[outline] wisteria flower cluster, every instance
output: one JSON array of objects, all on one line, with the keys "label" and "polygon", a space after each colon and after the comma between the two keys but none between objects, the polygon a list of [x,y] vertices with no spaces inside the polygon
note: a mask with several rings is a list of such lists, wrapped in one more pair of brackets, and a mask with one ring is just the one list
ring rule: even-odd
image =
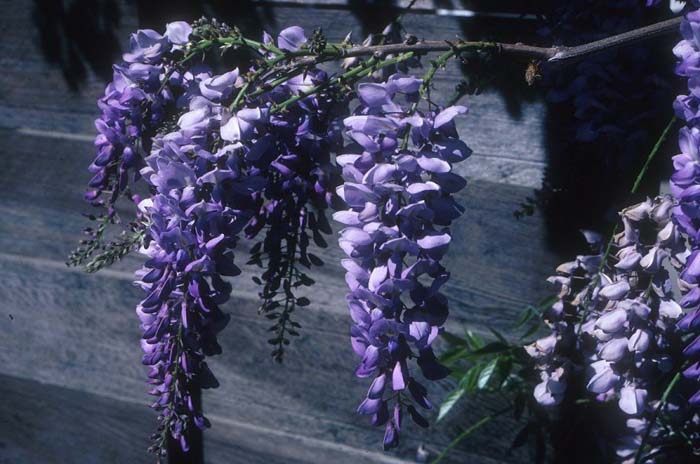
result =
[{"label": "wisteria flower cluster", "polygon": [[[149,153],[152,143],[152,138],[168,118],[188,104],[188,95],[198,86],[193,73],[179,72],[174,64],[178,59],[186,62],[185,49],[193,29],[187,22],[180,21],[167,24],[166,32],[162,35],[152,30],[140,30],[130,38],[130,51],[124,54],[122,63],[114,65],[113,80],[105,88],[104,95],[97,103],[102,115],[94,122],[98,133],[94,143],[96,150],[95,156],[89,168],[92,176],[88,184],[89,188],[84,197],[90,204],[101,209],[106,207],[106,212],[87,216],[98,222],[97,228],[89,227],[84,230],[88,238],[80,242],[83,246],[71,254],[68,263],[75,265],[88,261],[104,244],[104,237],[108,224],[118,222],[115,205],[124,194],[131,195],[131,188],[140,178],[139,170],[144,166],[143,158]],[[128,251],[135,243],[127,237],[110,244],[120,249],[113,258],[103,253],[86,267],[92,272],[95,263],[110,264]]]},{"label": "wisteria flower cluster", "polygon": [[128,177],[139,177],[138,171],[143,165],[143,154],[150,152],[151,138],[164,120],[170,105],[184,105],[187,101],[179,96],[189,91],[192,80],[184,76],[172,75],[173,68],[170,59],[173,55],[181,52],[192,31],[191,26],[184,22],[169,23],[164,36],[152,30],[140,30],[131,37],[129,52],[124,54],[122,64],[114,66],[113,81],[106,87],[104,96],[97,103],[103,115],[94,122],[99,134],[95,140],[96,156],[89,170],[95,174],[88,184],[92,189],[86,195],[86,200],[105,203],[100,197],[111,191],[107,203],[112,205],[134,180]]},{"label": "wisteria flower cluster", "polygon": [[671,279],[665,265],[685,250],[678,228],[672,219],[673,200],[666,195],[627,208],[620,213],[624,230],[615,236],[612,246],[616,253],[609,256],[601,246],[598,236],[587,232],[587,238],[601,250],[599,254],[578,256],[575,261],[562,264],[550,281],[560,287],[559,300],[544,314],[544,319],[551,329],[551,334],[526,347],[527,352],[533,357],[540,372],[541,382],[533,389],[536,400],[544,406],[558,405],[566,398],[568,385],[578,377],[584,377],[587,394],[598,402],[615,402],[631,430],[641,430],[641,433],[629,433],[618,438],[618,457],[628,458],[636,452],[662,393],[659,380],[669,377],[678,366],[678,354],[681,341],[676,323],[682,316],[681,307],[673,300]]},{"label": "wisteria flower cluster", "polygon": [[[362,360],[356,371],[358,378],[374,377],[365,399],[357,410],[362,414],[372,415],[372,424],[386,426],[384,446],[390,448],[398,444],[404,407],[418,425],[427,426],[427,422],[409,400],[424,408],[431,408],[425,389],[412,372],[409,360],[415,358],[425,378],[437,381],[450,372],[437,361],[431,346],[448,316],[448,303],[440,289],[450,275],[440,263],[452,238],[447,226],[463,212],[452,196],[466,185],[463,178],[452,172],[452,165],[470,156],[470,150],[457,136],[453,118],[467,111],[465,107],[455,106],[425,113],[412,112],[398,101],[403,97],[408,103],[417,101],[421,80],[393,74],[385,82],[360,84],[357,91],[361,105],[344,123],[350,138],[355,142],[352,153],[338,156],[338,164],[342,166],[344,183],[337,191],[349,208],[334,214],[334,219],[346,226],[340,233],[339,244],[349,258],[342,261],[350,290],[347,300],[353,322],[351,338],[354,351]],[[393,401],[393,414],[388,413]]]},{"label": "wisteria flower cluster", "polygon": [[[324,211],[335,197],[330,153],[342,144],[339,127],[334,126],[331,106],[338,98],[320,92],[308,97],[303,94],[314,86],[322,86],[330,77],[316,68],[293,76],[268,91],[253,86],[238,69],[216,75],[203,63],[185,69],[155,65],[169,52],[187,46],[190,34],[202,33],[184,23],[170,24],[164,37],[151,30],[137,32],[132,38],[130,52],[124,55],[125,65],[115,68],[116,80],[107,87],[109,97],[100,101],[106,116],[98,120],[100,151],[98,166],[107,155],[111,156],[101,172],[116,168],[122,180],[131,169],[144,179],[151,195],[138,203],[139,219],[147,229],[142,251],[149,258],[135,282],[148,293],[136,309],[143,328],[143,363],[151,367],[149,378],[161,424],[152,450],[163,453],[168,435],[180,441],[183,449],[189,448],[185,438],[188,426],[203,428],[209,424],[192,394],[192,388],[210,388],[218,385],[204,358],[222,352],[215,336],[226,326],[229,318],[219,307],[231,296],[232,285],[224,279],[241,273],[234,261],[234,249],[241,234],[251,240],[265,229],[266,237],[253,258],[267,257],[263,308],[270,319],[276,319],[275,355],[279,358],[286,340],[284,331],[296,327],[289,314],[295,305],[304,303],[290,291],[304,275],[295,272],[294,259],[309,262],[307,250],[310,234],[317,238],[322,230],[329,233]],[[294,51],[308,40],[299,27],[283,30],[277,42],[280,49]],[[149,76],[145,79],[125,80],[126,65],[135,76]],[[284,285],[283,305],[276,296],[279,285]],[[93,180],[91,186],[103,191],[108,187]],[[129,185],[123,181],[114,191],[122,191]],[[142,159],[138,150],[148,150],[150,154]],[[174,125],[164,124],[165,118],[174,118]],[[272,37],[266,36],[262,44],[272,44]],[[290,101],[281,112],[275,106]],[[162,106],[172,101],[168,112]]]},{"label": "wisteria flower cluster", "polygon": [[687,123],[679,132],[679,144],[681,153],[673,158],[674,172],[670,180],[671,191],[677,203],[673,211],[675,220],[683,233],[687,236],[690,247],[690,253],[685,261],[679,280],[684,295],[679,304],[688,312],[679,323],[679,327],[693,338],[684,351],[690,364],[683,374],[695,384],[695,392],[688,401],[694,406],[700,406],[700,258],[700,211],[698,202],[700,189],[700,121],[698,109],[700,105],[700,27],[700,9],[688,14],[681,27],[683,39],[673,50],[679,61],[676,68],[676,74],[688,79],[689,94],[677,97],[674,106],[676,116]]},{"label": "wisteria flower cluster", "polygon": [[[137,243],[147,259],[135,283],[147,293],[136,309],[143,330],[142,347],[160,424],[151,450],[164,455],[169,439],[177,440],[186,452],[191,429],[209,427],[195,391],[219,386],[205,359],[222,352],[217,337],[231,318],[222,309],[234,291],[229,279],[240,273],[233,255],[239,240],[263,238],[250,248],[250,263],[261,265],[261,310],[273,323],[273,356],[281,361],[284,348],[300,326],[291,316],[296,307],[309,305],[308,298],[295,296],[296,289],[314,283],[298,266],[322,265],[322,260],[308,251],[312,241],[326,247],[322,234],[332,232],[325,215],[329,205],[342,210],[335,218],[350,226],[341,232],[341,245],[355,261],[345,260],[353,292],[349,300],[356,325],[353,329],[353,347],[364,356],[359,376],[377,375],[369,395],[358,411],[375,415],[375,424],[387,424],[385,446],[397,444],[404,407],[420,426],[428,423],[401,393],[408,388],[416,404],[430,409],[425,389],[409,371],[408,360],[416,357],[426,379],[440,379],[449,372],[436,361],[431,346],[447,316],[447,300],[439,291],[449,275],[439,262],[451,239],[447,226],[463,211],[451,196],[466,184],[461,177],[451,172],[451,164],[469,156],[469,149],[458,139],[452,119],[467,110],[459,105],[423,114],[417,111],[422,80],[394,73],[384,83],[360,83],[356,94],[362,104],[351,117],[347,113],[353,83],[364,77],[378,76],[413,56],[407,53],[346,63],[342,75],[331,75],[308,63],[295,70],[291,61],[296,55],[311,56],[326,49],[325,39],[318,30],[309,38],[299,26],[288,27],[275,39],[266,33],[259,43],[242,37],[238,31],[216,21],[200,20],[191,26],[185,22],[170,23],[164,36],[152,30],[138,30],[99,103],[103,116],[96,122],[98,154],[90,170],[95,172],[86,199],[96,206],[108,205],[111,218],[117,198],[127,193],[138,206],[135,239],[123,241],[125,248]],[[200,56],[215,44],[225,49],[238,46],[259,57],[249,67],[216,74]],[[388,384],[397,394],[392,419],[382,393]],[[333,155],[343,153],[344,128],[358,155]],[[135,194],[131,187],[141,179],[149,194]],[[407,110],[393,100],[402,95],[412,106]],[[341,166],[346,182],[339,187]]]},{"label": "wisteria flower cluster", "polygon": [[[534,397],[541,405],[553,407],[589,396],[601,404],[615,402],[626,426],[605,439],[621,462],[667,462],[660,457],[685,459],[697,451],[700,440],[698,407],[700,403],[700,336],[700,296],[697,265],[699,218],[698,207],[700,130],[697,126],[698,98],[695,94],[700,62],[700,14],[695,11],[688,14],[681,27],[683,39],[673,50],[679,61],[675,71],[688,79],[689,95],[680,95],[674,104],[676,116],[687,123],[678,133],[681,153],[673,158],[674,171],[670,184],[672,195],[660,197],[627,208],[620,213],[624,229],[605,248],[595,239],[599,254],[577,257],[576,261],[563,264],[550,280],[561,288],[558,301],[543,314],[552,333],[525,348],[534,360],[542,381],[534,388]],[[683,296],[677,303],[673,288],[679,288]],[[576,391],[582,379],[585,392]]]}]

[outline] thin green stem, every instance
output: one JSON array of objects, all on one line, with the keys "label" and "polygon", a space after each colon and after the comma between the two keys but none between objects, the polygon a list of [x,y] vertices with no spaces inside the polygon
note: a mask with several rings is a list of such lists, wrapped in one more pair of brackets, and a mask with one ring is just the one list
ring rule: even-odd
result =
[{"label": "thin green stem", "polygon": [[238,105],[244,96],[251,83],[251,80],[248,80],[239,91],[235,98],[230,106],[230,110],[233,111]]},{"label": "thin green stem", "polygon": [[288,107],[300,100],[316,93],[326,88],[337,84],[341,84],[354,81],[366,77],[379,69],[396,64],[410,58],[414,55],[411,51],[393,58],[378,62],[375,60],[371,59],[332,79],[313,87],[306,92],[301,92],[280,103],[273,106],[271,110],[272,113],[283,111]]},{"label": "thin green stem", "polygon": [[[655,157],[666,138],[670,130],[676,121],[675,115],[671,119],[656,142],[646,159],[645,162],[640,170],[630,191],[631,195],[636,194],[647,171],[651,163]],[[602,261],[600,271],[611,251],[614,241],[614,236],[616,233],[619,226],[616,224],[611,237],[607,245],[605,253]]]},{"label": "thin green stem", "polygon": [[269,71],[274,71],[275,67],[281,62],[289,58],[283,54],[275,57],[266,62],[251,75],[247,78],[247,82],[238,93],[229,108],[233,112],[244,97],[254,98],[287,81],[299,73],[296,68],[291,71],[286,73],[281,77],[269,83],[264,83],[265,78],[261,79],[263,83],[261,87],[247,95],[245,94],[252,84],[264,74]]},{"label": "thin green stem", "polygon": [[659,150],[661,146],[667,137],[672,127],[676,121],[676,117],[674,115],[671,119],[666,126],[661,135],[655,144],[640,171],[630,192],[631,194],[635,194],[640,186],[641,182],[647,171],[652,161]]}]

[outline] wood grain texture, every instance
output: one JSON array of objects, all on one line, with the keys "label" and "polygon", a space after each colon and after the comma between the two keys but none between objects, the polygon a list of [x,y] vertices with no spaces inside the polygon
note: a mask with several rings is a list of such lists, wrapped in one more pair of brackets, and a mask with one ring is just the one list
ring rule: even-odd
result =
[{"label": "wood grain texture", "polygon": [[[0,27],[8,32],[0,44],[0,127],[2,168],[0,172],[0,327],[0,463],[55,462],[153,462],[145,452],[147,438],[155,422],[155,414],[143,406],[148,401],[140,357],[138,324],[133,309],[141,294],[130,282],[141,260],[134,256],[94,276],[62,265],[84,228],[82,190],[89,177],[85,169],[92,157],[92,121],[96,115],[94,103],[105,83],[90,72],[79,92],[71,93],[58,68],[46,63],[38,47],[31,2],[0,0]],[[220,389],[205,392],[204,402],[215,427],[205,435],[207,462],[293,463],[312,462],[327,463],[413,462],[416,448],[422,443],[434,454],[459,432],[457,425],[469,424],[498,406],[495,398],[478,398],[426,432],[409,425],[402,447],[395,453],[380,452],[381,432],[353,413],[368,385],[352,376],[356,361],[348,343],[349,319],[343,298],[346,289],[338,260],[342,254],[335,245],[318,253],[328,264],[314,273],[313,304],[299,313],[303,334],[291,345],[285,365],[272,363],[266,341],[267,321],[256,314],[256,287],[250,278],[256,270],[244,266],[244,274],[236,279],[234,299],[225,306],[233,320],[221,337],[225,353],[209,363],[222,384]],[[514,222],[512,213],[540,182],[545,158],[542,137],[543,102],[526,100],[515,111],[510,101],[495,92],[467,99],[471,111],[459,127],[476,154],[458,169],[473,181],[459,197],[467,212],[453,228],[455,238],[447,260],[453,278],[445,288],[451,305],[450,331],[471,327],[486,332],[488,327],[507,330],[526,302],[536,302],[550,292],[544,280],[558,260],[545,246],[543,218],[537,215]],[[486,427],[452,455],[450,462],[473,463],[526,462],[525,455],[504,456],[517,425],[506,417]],[[311,29],[320,24],[334,41],[352,29],[358,38],[362,29],[354,16],[327,9],[276,7],[270,31],[292,23]],[[417,15],[407,17],[407,27],[427,37],[462,34],[462,24],[453,19]],[[124,40],[138,26],[132,3],[118,2],[123,15],[118,35]],[[461,73],[452,66],[437,81],[440,97],[448,94]],[[437,404],[450,388],[450,381],[429,386]]]}]

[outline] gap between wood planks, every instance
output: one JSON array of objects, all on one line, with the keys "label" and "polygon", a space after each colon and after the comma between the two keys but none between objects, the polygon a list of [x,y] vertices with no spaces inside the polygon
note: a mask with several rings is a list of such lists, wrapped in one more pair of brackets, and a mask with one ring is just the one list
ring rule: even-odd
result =
[{"label": "gap between wood planks", "polygon": [[[537,20],[538,16],[534,14],[494,11],[481,11],[463,8],[456,1],[451,1],[452,8],[447,8],[438,6],[432,1],[419,1],[409,10],[406,9],[411,2],[408,0],[397,2],[396,8],[401,9],[407,14],[415,14],[441,16],[464,18],[475,18],[479,17],[505,19],[524,20]],[[325,1],[303,0],[257,0],[254,5],[277,7],[306,8],[338,10],[351,10],[352,7],[347,0],[329,0]]]},{"label": "gap between wood planks", "polygon": [[[208,413],[207,417],[219,427],[223,429],[225,426],[241,429],[260,434],[294,440],[299,444],[303,445],[310,448],[316,447],[341,452],[345,454],[385,464],[408,464],[414,461],[405,460],[381,453],[357,448],[343,444],[307,436],[241,421],[224,416]],[[102,398],[110,399],[137,406],[144,407],[144,402],[135,401],[134,399],[117,395],[109,394],[107,395],[96,395]],[[55,385],[43,383],[33,379],[24,379],[20,377],[10,376],[18,379],[31,381],[40,385],[55,386]],[[79,392],[81,391],[59,386],[61,388],[72,391]]]},{"label": "gap between wood planks", "polygon": [[[490,176],[487,175],[480,177],[476,174],[482,171],[471,163],[457,166],[457,171],[465,171],[476,170],[469,177],[474,180],[484,180],[494,182],[500,180],[507,184],[531,188],[539,187],[540,181],[536,182],[529,179],[531,175],[526,173],[524,174],[527,179],[525,182],[517,176],[521,171],[509,173],[494,173]],[[74,133],[70,133],[59,131],[43,130],[26,127],[20,127],[13,129],[16,133],[29,136],[73,141],[90,142],[94,142],[94,136],[89,134]],[[498,154],[483,155],[478,153],[473,153],[470,158],[480,160],[483,162],[510,162],[522,165],[527,165],[544,173],[547,163],[542,161],[524,159],[513,156]]]},{"label": "gap between wood planks", "polygon": [[[82,268],[72,267],[67,267],[65,263],[50,259],[31,257],[0,252],[0,267],[3,262],[10,263],[20,264],[47,269],[52,269],[87,276],[88,274]],[[493,336],[490,330],[484,330],[482,324],[472,327],[454,319],[448,321],[446,329],[452,332],[469,330],[490,340]],[[107,278],[130,282],[134,281],[134,273],[110,269],[101,269],[98,274]],[[254,292],[239,289],[233,299],[240,299],[254,302],[258,300],[258,295]],[[319,330],[312,327],[305,327],[304,330],[329,334],[345,337],[347,333],[334,332],[325,330]],[[327,312],[327,310],[319,307],[313,307],[321,305],[312,305],[304,309],[319,312]],[[232,313],[231,316],[241,319],[265,322],[262,318],[253,318],[241,317]],[[346,315],[345,311],[341,313],[333,310],[330,314],[342,315]]]}]

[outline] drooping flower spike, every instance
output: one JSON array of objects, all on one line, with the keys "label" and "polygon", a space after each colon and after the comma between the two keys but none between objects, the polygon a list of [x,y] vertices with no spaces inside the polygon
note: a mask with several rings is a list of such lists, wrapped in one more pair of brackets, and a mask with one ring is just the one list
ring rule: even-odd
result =
[{"label": "drooping flower spike", "polygon": [[668,264],[677,265],[685,249],[681,235],[672,219],[672,197],[664,196],[626,208],[620,214],[624,230],[614,237],[612,254],[607,256],[598,236],[588,233],[587,237],[600,254],[578,256],[575,261],[562,264],[550,281],[560,287],[559,298],[543,316],[552,333],[525,348],[535,361],[541,381],[534,389],[535,399],[544,406],[556,406],[566,399],[569,385],[577,383],[582,376],[588,397],[602,403],[614,402],[628,425],[628,430],[618,430],[616,436],[607,438],[614,446],[618,458],[622,460],[634,456],[651,421],[665,386],[662,381],[670,378],[678,367],[681,338],[676,323],[682,316],[682,309],[673,299],[671,278],[667,269]]},{"label": "drooping flower spike", "polygon": [[108,194],[106,205],[112,206],[123,192],[139,177],[138,171],[143,165],[143,156],[150,151],[152,137],[173,107],[181,108],[187,104],[186,99],[178,97],[189,92],[191,86],[196,84],[196,76],[189,73],[185,75],[175,73],[169,57],[181,52],[183,45],[188,42],[192,29],[185,21],[168,24],[166,33],[162,35],[152,30],[140,30],[131,36],[130,51],[124,54],[123,63],[114,66],[113,81],[107,85],[104,96],[97,102],[102,114],[96,121],[95,125],[99,133],[95,140],[96,155],[90,168],[93,176],[89,183],[90,189],[84,197],[93,204],[105,204],[102,194]]},{"label": "drooping flower spike", "polygon": [[679,95],[674,103],[676,116],[687,124],[679,132],[679,145],[681,153],[673,157],[674,172],[670,180],[670,188],[676,202],[673,212],[674,219],[682,233],[687,237],[690,249],[679,277],[679,285],[684,297],[679,301],[686,313],[677,325],[691,341],[684,350],[689,366],[684,373],[686,378],[695,385],[693,389],[695,393],[689,398],[689,404],[696,408],[700,407],[700,292],[700,280],[700,231],[700,159],[698,155],[700,148],[700,90],[698,86],[700,81],[700,10],[689,12],[681,26],[682,40],[674,47],[673,51],[677,59],[676,73],[688,81],[688,95]]},{"label": "drooping flower spike", "polygon": [[426,389],[420,382],[411,360],[416,360],[422,374],[427,380],[440,380],[450,372],[437,361],[431,346],[448,316],[448,303],[440,288],[450,277],[440,262],[452,240],[448,225],[463,212],[452,196],[466,185],[463,178],[451,172],[452,164],[465,160],[471,151],[457,136],[453,118],[467,111],[465,107],[455,106],[425,113],[411,112],[401,101],[416,102],[421,81],[415,77],[395,74],[384,82],[359,84],[357,92],[361,104],[354,114],[344,120],[348,135],[354,142],[354,151],[338,156],[337,163],[342,166],[344,183],[337,191],[348,207],[334,214],[334,219],[346,226],[339,233],[339,244],[349,258],[342,261],[350,291],[346,297],[353,323],[351,332],[352,347],[361,361],[356,371],[358,378],[373,377],[367,396],[357,409],[360,414],[372,415],[372,424],[385,427],[384,448],[391,448],[398,444],[404,410],[420,427],[429,425],[416,407],[431,408]]},{"label": "drooping flower spike", "polygon": [[[226,278],[240,274],[232,253],[241,235],[251,240],[263,232],[265,236],[262,252],[266,253],[265,289],[262,293],[268,317],[276,320],[275,356],[281,358],[281,347],[288,342],[283,331],[295,326],[289,315],[293,307],[281,312],[277,289],[288,274],[303,280],[303,274],[295,272],[294,260],[309,264],[309,234],[319,241],[320,232],[330,232],[324,217],[326,207],[335,200],[331,155],[342,143],[339,125],[334,122],[337,98],[320,92],[299,99],[282,112],[273,112],[273,107],[330,79],[327,74],[313,68],[253,97],[238,94],[247,89],[250,94],[265,83],[247,83],[238,68],[217,76],[203,64],[180,69],[161,67],[150,78],[153,82],[133,81],[125,91],[141,92],[142,87],[170,89],[169,83],[178,82],[177,90],[167,94],[173,103],[149,128],[130,131],[147,139],[148,156],[136,158],[123,169],[134,169],[149,188],[150,197],[139,201],[139,219],[148,228],[142,251],[148,258],[135,283],[148,294],[136,309],[143,328],[144,364],[150,366],[149,378],[160,420],[159,432],[154,435],[153,451],[163,453],[169,435],[187,449],[187,428],[209,426],[200,406],[193,399],[192,389],[219,386],[204,358],[222,352],[216,337],[230,319],[220,308],[229,299],[233,288]],[[172,23],[163,37],[153,31],[140,31],[134,35],[123,66],[141,70],[188,46],[187,39],[195,32],[185,23]],[[283,301],[302,304],[291,292],[298,280],[285,281]],[[300,32],[299,27],[281,32],[280,41]],[[124,143],[138,145],[141,139],[119,138]],[[172,124],[162,123],[165,117],[177,121]],[[153,115],[150,107],[140,114]],[[119,163],[110,159],[110,169]]]}]

